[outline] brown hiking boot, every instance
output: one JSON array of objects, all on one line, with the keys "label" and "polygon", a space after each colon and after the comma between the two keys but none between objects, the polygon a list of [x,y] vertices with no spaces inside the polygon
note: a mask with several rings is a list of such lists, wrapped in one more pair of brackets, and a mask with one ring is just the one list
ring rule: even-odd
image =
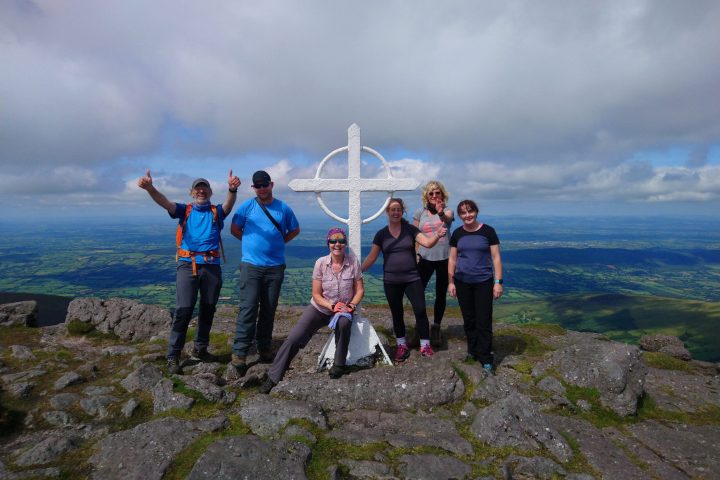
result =
[{"label": "brown hiking boot", "polygon": [[231,364],[237,371],[242,377],[244,375],[247,368],[246,357],[244,356],[239,356],[235,354],[232,354],[231,359]]}]

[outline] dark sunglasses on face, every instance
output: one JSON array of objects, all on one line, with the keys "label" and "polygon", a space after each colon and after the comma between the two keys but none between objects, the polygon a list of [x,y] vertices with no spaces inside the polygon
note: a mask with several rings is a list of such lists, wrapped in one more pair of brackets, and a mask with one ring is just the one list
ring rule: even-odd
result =
[{"label": "dark sunglasses on face", "polygon": [[437,196],[442,196],[442,192],[438,191],[432,191],[434,192],[429,192],[429,194],[428,195],[432,197]]},{"label": "dark sunglasses on face", "polygon": [[341,245],[345,245],[347,242],[347,240],[343,238],[339,238],[341,239],[330,239],[328,240],[328,244],[333,245],[337,243],[338,243]]},{"label": "dark sunglasses on face", "polygon": [[255,184],[252,186],[256,189],[265,188],[269,187],[270,184],[268,183],[262,183],[258,184]]}]

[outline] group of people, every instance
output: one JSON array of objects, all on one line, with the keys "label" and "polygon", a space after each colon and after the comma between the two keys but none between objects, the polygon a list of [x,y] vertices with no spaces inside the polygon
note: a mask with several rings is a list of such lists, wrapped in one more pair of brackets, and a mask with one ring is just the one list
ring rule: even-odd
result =
[{"label": "group of people", "polygon": [[[493,228],[477,221],[478,207],[472,200],[462,200],[455,209],[462,225],[448,235],[456,214],[447,207],[448,193],[440,181],[429,181],[422,190],[422,206],[414,213],[412,224],[405,219],[406,209],[402,198],[391,198],[386,207],[388,225],[376,233],[369,254],[362,263],[347,249],[347,234],[340,228],[329,229],[326,238],[328,254],[316,260],[312,275],[312,296],[310,302],[276,354],[272,351],[272,331],[285,269],[285,245],[300,233],[299,222],[289,205],[273,197],[274,184],[268,172],[261,170],[252,175],[254,197],[243,202],[232,217],[231,234],[242,242],[242,256],[239,271],[239,308],[230,364],[244,374],[251,345],[255,342],[260,362],[272,363],[260,392],[267,393],[282,379],[292,360],[319,328],[329,324],[334,330],[336,350],[329,376],[336,379],[344,374],[354,312],[364,295],[363,273],[372,266],[382,252],[384,290],[391,313],[396,344],[394,360],[403,363],[410,355],[404,319],[403,298],[407,297],[412,307],[422,357],[432,357],[441,343],[441,323],[446,307],[446,293],[458,298],[467,340],[467,360],[480,362],[486,370],[492,370],[492,302],[503,294],[502,265],[497,234]],[[192,182],[189,204],[171,202],[155,186],[149,169],[136,183],[178,223],[176,237],[177,250],[176,307],[167,348],[167,367],[170,374],[182,373],[181,353],[198,296],[200,301],[192,358],[205,362],[217,361],[216,356],[209,352],[210,332],[222,284],[221,265],[224,255],[221,236],[225,218],[233,210],[241,180],[228,171],[228,195],[222,204],[211,204],[213,191],[208,180],[200,177]],[[426,312],[425,291],[434,272],[436,287],[432,326]]]}]

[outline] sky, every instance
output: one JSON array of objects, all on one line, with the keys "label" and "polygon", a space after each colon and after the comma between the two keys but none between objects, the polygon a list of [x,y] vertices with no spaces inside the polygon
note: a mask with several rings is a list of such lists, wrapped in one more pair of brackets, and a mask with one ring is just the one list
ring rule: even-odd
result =
[{"label": "sky", "polygon": [[[173,201],[188,201],[191,181],[198,176],[211,180],[218,203],[225,197],[228,170],[241,177],[240,200],[251,197],[251,174],[260,168],[269,172],[275,183],[275,196],[289,203],[301,219],[322,215],[311,194],[293,192],[287,185],[292,178],[314,178],[320,160],[346,143],[348,126],[359,124],[363,143],[386,158],[393,176],[442,181],[450,193],[450,207],[465,198],[474,199],[486,215],[715,215],[720,203],[720,2],[697,0],[690,2],[654,0],[588,1],[316,1],[63,0],[0,0],[0,186],[5,194],[4,218],[91,215],[159,215],[163,213],[135,183],[150,168],[156,186]],[[342,155],[328,163],[320,176],[341,179],[347,172]],[[364,154],[362,176],[386,176],[377,158]],[[337,193],[324,196],[340,216],[347,213],[346,198]],[[420,205],[420,192],[397,192],[412,208]],[[367,196],[362,209],[370,214],[379,208],[378,198]]]}]

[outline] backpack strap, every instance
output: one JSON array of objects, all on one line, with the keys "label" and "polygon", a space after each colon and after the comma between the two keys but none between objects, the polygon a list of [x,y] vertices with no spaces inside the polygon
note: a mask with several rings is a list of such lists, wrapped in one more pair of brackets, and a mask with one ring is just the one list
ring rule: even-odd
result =
[{"label": "backpack strap", "polygon": [[[202,254],[207,263],[211,258],[219,258],[221,253],[216,250],[212,250],[204,252],[195,252],[187,250],[181,248],[183,238],[188,218],[192,211],[193,204],[188,204],[186,207],[185,216],[181,224],[179,222],[176,232],[176,244],[177,248],[176,255],[176,262],[181,257],[191,259],[192,269],[193,276],[197,276],[197,269],[195,255]],[[213,205],[211,205],[211,210],[213,213],[213,223],[217,223],[218,217],[217,208]],[[221,237],[219,235],[219,242],[223,260],[226,263],[225,255]]]},{"label": "backpack strap", "polygon": [[279,224],[269,212],[268,210],[262,202],[256,197],[255,199],[257,203],[262,209],[265,214],[270,220],[283,237],[284,237],[283,231],[282,230]]}]

